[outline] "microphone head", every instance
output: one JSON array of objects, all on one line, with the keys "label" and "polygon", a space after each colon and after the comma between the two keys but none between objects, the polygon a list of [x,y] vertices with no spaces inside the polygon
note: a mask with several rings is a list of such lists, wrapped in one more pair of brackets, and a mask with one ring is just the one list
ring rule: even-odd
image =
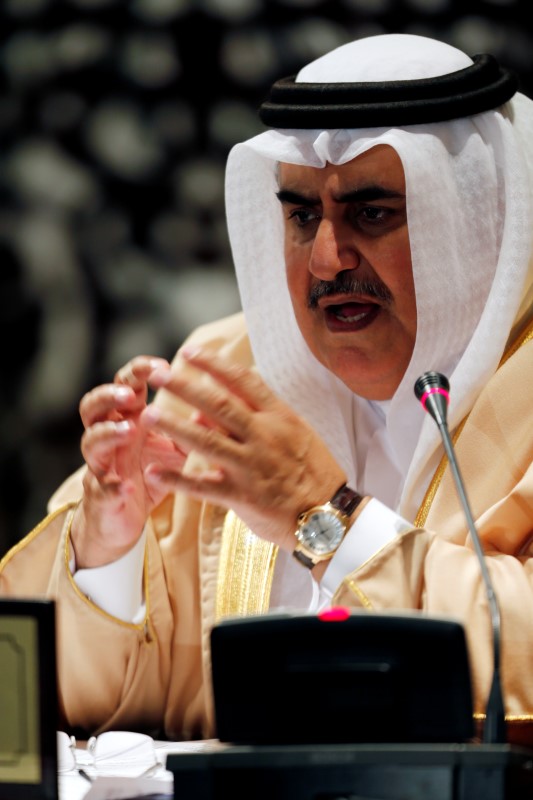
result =
[{"label": "microphone head", "polygon": [[449,382],[447,378],[439,372],[429,371],[420,376],[415,383],[414,390],[416,397],[421,403],[424,409],[431,415],[438,425],[446,425],[447,407],[449,400]]},{"label": "microphone head", "polygon": [[450,388],[448,379],[443,374],[433,371],[429,371],[422,374],[415,383],[414,389],[417,399],[421,401],[424,394],[428,392],[429,389],[437,390],[441,389],[448,393]]}]

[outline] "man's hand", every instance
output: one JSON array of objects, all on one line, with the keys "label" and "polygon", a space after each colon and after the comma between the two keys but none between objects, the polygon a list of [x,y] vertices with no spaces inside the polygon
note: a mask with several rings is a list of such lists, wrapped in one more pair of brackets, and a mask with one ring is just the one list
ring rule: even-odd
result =
[{"label": "man's hand", "polygon": [[194,450],[207,457],[211,468],[195,474],[184,474],[162,458],[158,464],[151,464],[146,471],[146,480],[156,493],[180,489],[195,497],[205,499],[233,510],[253,532],[289,551],[294,550],[294,534],[299,513],[314,505],[328,501],[347,478],[315,431],[272,392],[257,373],[234,364],[214,353],[184,348],[179,353],[198,373],[199,380],[192,380],[163,367],[154,370],[147,381],[154,388],[163,387],[198,410],[195,417],[185,421],[152,404],[142,413],[141,421],[148,429],[167,435],[178,448],[187,452]]},{"label": "man's hand", "polygon": [[97,387],[84,396],[80,404],[80,413],[85,429],[80,446],[88,468],[84,481],[84,497],[76,512],[72,527],[72,540],[78,568],[100,566],[115,560],[128,551],[138,540],[150,511],[160,502],[168,491],[166,487],[145,482],[144,471],[148,464],[159,464],[164,455],[164,465],[180,471],[186,456],[170,439],[140,425],[140,415],[146,407],[148,392],[147,377],[156,369],[168,369],[168,362],[164,359],[140,356],[131,361],[118,371],[113,383]]}]

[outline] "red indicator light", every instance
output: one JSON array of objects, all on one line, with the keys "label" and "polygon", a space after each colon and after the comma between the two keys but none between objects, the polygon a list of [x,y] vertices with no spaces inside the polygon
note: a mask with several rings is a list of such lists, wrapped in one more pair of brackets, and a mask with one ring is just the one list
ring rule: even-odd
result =
[{"label": "red indicator light", "polygon": [[318,614],[318,618],[323,621],[344,621],[350,617],[350,609],[345,607],[338,606],[327,609],[323,611]]}]

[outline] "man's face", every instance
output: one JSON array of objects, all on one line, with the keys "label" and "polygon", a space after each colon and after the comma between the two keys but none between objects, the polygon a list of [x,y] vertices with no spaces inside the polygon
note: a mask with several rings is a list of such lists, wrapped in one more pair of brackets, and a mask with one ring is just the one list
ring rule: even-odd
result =
[{"label": "man's face", "polygon": [[282,204],[285,229],[285,256],[288,285],[297,322],[306,342],[319,361],[341,379],[353,392],[370,399],[388,399],[394,394],[409,363],[415,342],[417,317],[406,213],[405,180],[402,164],[395,150],[380,144],[341,167],[328,164],[325,169],[281,163],[278,196]]}]

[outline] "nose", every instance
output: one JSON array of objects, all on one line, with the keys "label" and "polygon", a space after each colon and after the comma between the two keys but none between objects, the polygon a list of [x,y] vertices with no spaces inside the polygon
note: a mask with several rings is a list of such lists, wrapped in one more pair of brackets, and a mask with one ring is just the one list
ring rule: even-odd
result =
[{"label": "nose", "polygon": [[326,281],[331,280],[341,271],[356,269],[360,262],[360,256],[353,238],[353,230],[348,226],[335,225],[331,220],[323,218],[318,227],[313,243],[308,266],[309,270],[316,278]]}]

